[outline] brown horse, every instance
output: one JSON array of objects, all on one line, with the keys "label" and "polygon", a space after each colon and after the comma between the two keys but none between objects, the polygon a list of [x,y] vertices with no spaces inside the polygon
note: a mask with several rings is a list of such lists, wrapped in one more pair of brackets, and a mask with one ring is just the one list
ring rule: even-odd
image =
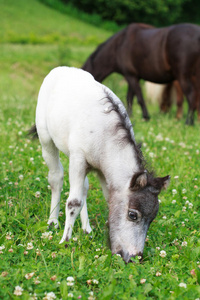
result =
[{"label": "brown horse", "polygon": [[97,81],[101,82],[110,74],[114,72],[122,74],[128,82],[128,91],[127,95],[128,111],[130,115],[132,111],[133,96],[136,95],[139,103],[141,106],[144,118],[149,120],[149,115],[144,101],[139,83],[139,80],[142,79],[157,83],[170,83],[176,79],[179,83],[181,88],[187,99],[189,108],[186,123],[189,124],[194,124],[194,111],[198,109],[200,119],[200,91],[199,87],[200,77],[200,27],[192,24],[180,24],[162,28],[155,28],[150,25],[137,23],[133,23],[110,38],[99,46],[91,55],[85,63],[82,68],[92,74]]}]

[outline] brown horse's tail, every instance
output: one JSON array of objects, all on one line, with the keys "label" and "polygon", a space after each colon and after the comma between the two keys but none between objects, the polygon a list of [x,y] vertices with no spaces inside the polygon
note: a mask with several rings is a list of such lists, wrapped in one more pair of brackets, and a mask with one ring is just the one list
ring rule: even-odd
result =
[{"label": "brown horse's tail", "polygon": [[38,138],[37,127],[36,129],[36,124],[34,124],[28,131],[28,136],[31,136],[32,139],[34,139]]}]

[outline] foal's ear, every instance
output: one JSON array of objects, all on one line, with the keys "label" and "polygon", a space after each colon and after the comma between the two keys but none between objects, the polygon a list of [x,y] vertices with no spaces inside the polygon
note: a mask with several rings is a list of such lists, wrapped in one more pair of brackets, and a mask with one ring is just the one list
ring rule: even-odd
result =
[{"label": "foal's ear", "polygon": [[135,173],[137,174],[134,174],[131,180],[129,188],[133,191],[135,191],[145,187],[147,184],[147,171],[145,170],[146,171]]},{"label": "foal's ear", "polygon": [[170,176],[168,175],[164,177],[158,177],[157,180],[158,180],[160,185],[160,189],[167,189],[168,186],[170,182]]}]

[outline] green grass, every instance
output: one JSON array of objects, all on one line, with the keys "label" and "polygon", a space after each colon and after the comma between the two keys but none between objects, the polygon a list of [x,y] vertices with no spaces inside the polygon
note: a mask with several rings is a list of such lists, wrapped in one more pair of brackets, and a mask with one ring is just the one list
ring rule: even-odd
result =
[{"label": "green grass", "polygon": [[[168,115],[159,114],[158,105],[147,105],[152,119],[148,122],[142,121],[140,108],[135,102],[133,122],[136,140],[143,142],[143,152],[159,176],[171,175],[171,183],[168,189],[160,194],[159,199],[161,200],[159,213],[149,230],[144,252],[144,262],[126,265],[120,257],[111,255],[108,244],[108,230],[106,224],[108,209],[95,173],[89,175],[90,187],[88,198],[88,211],[93,230],[92,237],[83,234],[79,217],[76,222],[72,238],[67,249],[60,243],[65,219],[64,213],[60,218],[60,230],[52,229],[51,239],[41,237],[45,232],[49,232],[46,225],[50,207],[50,192],[47,179],[48,170],[42,159],[39,141],[31,141],[25,134],[34,122],[36,102],[38,91],[44,77],[54,66],[65,65],[80,67],[99,42],[107,38],[111,33],[94,27],[59,13],[35,1],[0,1],[0,38],[2,43],[0,49],[0,91],[0,138],[1,142],[0,209],[0,299],[34,299],[32,295],[37,294],[37,299],[45,299],[45,293],[53,292],[58,299],[71,299],[69,293],[73,293],[73,299],[120,299],[198,299],[200,294],[200,236],[199,231],[200,175],[199,171],[200,159],[200,143],[199,136],[200,124],[196,123],[194,127],[184,126],[185,117],[180,121],[175,120],[175,106]],[[114,74],[104,81],[125,103],[126,83],[121,76]],[[69,191],[68,172],[68,159],[62,154],[61,158],[65,171],[65,175],[60,212],[64,212],[65,202]],[[16,43],[8,36],[11,31],[19,42],[22,36],[26,37],[26,43]],[[14,295],[16,285],[24,289],[21,296]],[[74,276],[74,286],[68,286],[67,276]],[[30,38],[30,33],[34,33],[38,41],[34,44]],[[49,38],[55,32],[60,38],[56,41]],[[161,250],[166,251],[166,258],[159,255]],[[27,250],[28,243],[32,243],[33,248]],[[186,288],[179,286],[180,282],[186,284]],[[72,37],[65,43],[65,36]],[[44,42],[44,36],[48,36],[48,42]],[[93,35],[92,42],[86,39]],[[187,110],[185,105],[184,110],[185,115]],[[34,273],[32,277],[26,274]]]}]

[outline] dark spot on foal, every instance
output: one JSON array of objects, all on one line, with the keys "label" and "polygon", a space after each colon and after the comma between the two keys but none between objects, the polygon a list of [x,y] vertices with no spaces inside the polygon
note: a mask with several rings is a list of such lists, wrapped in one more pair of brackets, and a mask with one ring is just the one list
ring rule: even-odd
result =
[{"label": "dark spot on foal", "polygon": [[80,207],[81,205],[81,201],[80,201],[76,199],[72,200],[71,199],[68,203],[68,208],[71,209],[75,207]]},{"label": "dark spot on foal", "polygon": [[70,214],[72,217],[74,215],[74,211],[71,211]]}]

